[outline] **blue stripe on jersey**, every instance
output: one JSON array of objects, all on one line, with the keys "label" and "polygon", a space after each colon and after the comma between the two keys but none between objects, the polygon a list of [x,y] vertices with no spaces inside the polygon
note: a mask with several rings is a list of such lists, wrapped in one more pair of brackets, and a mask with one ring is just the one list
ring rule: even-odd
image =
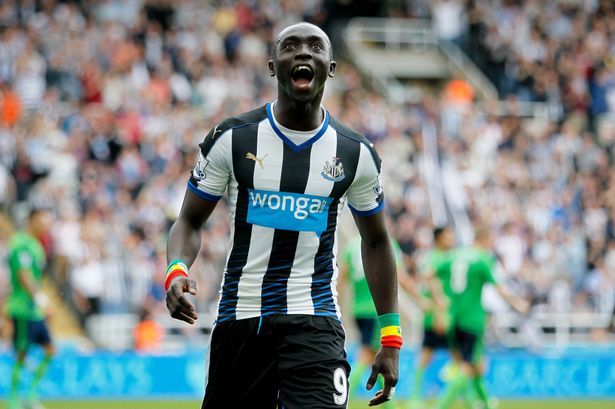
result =
[{"label": "blue stripe on jersey", "polygon": [[384,207],[384,201],[381,201],[376,208],[369,210],[365,211],[361,211],[356,209],[349,204],[348,205],[351,211],[358,216],[364,217],[374,215],[380,212]]},{"label": "blue stripe on jersey", "polygon": [[273,118],[272,107],[271,103],[267,103],[266,108],[267,116],[269,120],[271,126],[274,131],[284,142],[288,146],[295,152],[298,152],[310,146],[323,136],[326,131],[327,131],[330,121],[328,112],[325,109],[325,114],[324,123],[319,131],[312,137],[299,145],[297,145],[291,140],[277,127]]},{"label": "blue stripe on jersey", "polygon": [[207,193],[195,186],[194,185],[190,180],[188,183],[188,188],[194,193],[201,198],[210,201],[219,201],[222,197],[223,196],[218,196]]}]

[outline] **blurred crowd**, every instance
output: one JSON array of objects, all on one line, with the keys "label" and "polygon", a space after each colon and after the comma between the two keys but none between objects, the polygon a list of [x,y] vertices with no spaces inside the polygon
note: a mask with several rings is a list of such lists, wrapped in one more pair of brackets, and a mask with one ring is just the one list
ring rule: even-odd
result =
[{"label": "blurred crowd", "polygon": [[[534,290],[551,297],[556,309],[612,311],[615,303],[615,9],[615,2],[601,0],[544,2],[532,0],[471,1],[439,0],[433,7],[433,21],[441,39],[456,42],[497,87],[501,99],[506,99],[512,106],[527,101],[547,104],[551,121],[525,120],[513,117],[495,119],[488,111],[463,117],[467,107],[452,108],[453,127],[444,125],[442,150],[461,170],[473,218],[497,228],[496,250],[507,274],[531,282]],[[444,115],[452,109],[444,107]]]},{"label": "blurred crowd", "polygon": [[[224,118],[275,99],[276,83],[266,72],[272,38],[282,26],[305,20],[324,25],[332,2],[254,0],[201,2],[194,0],[4,1],[0,5],[0,206],[4,215],[0,223],[0,241],[7,243],[11,221],[20,223],[30,206],[53,208],[56,219],[51,237],[41,238],[53,261],[50,274],[83,320],[92,313],[140,312],[144,305],[156,313],[164,311],[165,236],[179,210],[190,171],[194,165],[197,146],[208,130]],[[325,105],[332,114],[372,139],[384,160],[385,184],[392,231],[405,251],[409,273],[430,246],[436,202],[433,183],[440,185],[448,223],[464,218],[491,227],[496,237],[495,246],[505,278],[520,281],[534,298],[551,309],[611,312],[615,303],[615,191],[614,152],[615,16],[609,2],[551,2],[543,11],[536,1],[461,2],[437,1],[430,12],[421,7],[396,7],[402,16],[416,9],[431,15],[443,38],[459,43],[495,83],[513,113],[515,104],[526,100],[547,101],[559,107],[554,119],[501,116],[467,100],[427,92],[416,102],[392,106],[377,93],[364,87],[360,73],[344,62],[327,88]],[[199,285],[199,309],[213,310],[227,249],[228,214],[223,200],[205,227],[202,251],[191,271]],[[0,266],[0,292],[7,288],[6,262]],[[456,31],[446,26],[457,13],[464,18]],[[434,160],[445,171],[434,173]]]},{"label": "blurred crowd", "polygon": [[455,42],[460,45],[485,73],[497,88],[503,97],[512,96],[522,101],[538,101],[548,103],[558,120],[579,112],[587,115],[588,129],[596,130],[598,116],[615,110],[615,45],[613,37],[615,33],[615,6],[612,1],[605,0],[544,2],[533,0],[470,1],[440,0],[434,7],[434,18],[441,38]]},{"label": "blurred crowd", "polygon": [[[53,208],[56,218],[52,236],[44,239],[52,259],[51,273],[83,321],[92,313],[138,311],[145,305],[162,312],[164,305],[165,238],[170,224],[179,212],[189,173],[195,162],[198,144],[210,128],[230,114],[250,110],[258,103],[274,99],[275,81],[269,80],[266,63],[273,34],[286,24],[311,18],[318,11],[316,2],[273,1],[243,2],[101,1],[66,2],[52,1],[3,1],[0,7],[0,203],[8,219],[19,222],[31,206]],[[205,304],[214,300],[225,256],[228,227],[224,203],[208,224],[203,250],[193,269],[200,280],[200,301]],[[1,278],[6,282],[6,266],[3,262]]]}]

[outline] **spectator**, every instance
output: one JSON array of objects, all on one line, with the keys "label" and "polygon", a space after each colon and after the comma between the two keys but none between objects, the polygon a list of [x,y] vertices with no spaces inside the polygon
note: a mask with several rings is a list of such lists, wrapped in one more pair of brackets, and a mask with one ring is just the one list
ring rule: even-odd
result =
[{"label": "spectator", "polygon": [[82,237],[82,242],[81,249],[79,253],[81,257],[77,267],[73,269],[70,279],[76,308],[79,314],[81,322],[84,323],[90,315],[100,313],[101,298],[103,294],[105,281],[105,274],[103,267],[102,255],[99,247],[93,237]]},{"label": "spectator", "polygon": [[146,306],[141,308],[139,322],[134,329],[134,338],[135,350],[139,352],[146,353],[159,352],[161,345],[161,341],[164,335],[163,329],[160,326],[153,318],[151,312]]},{"label": "spectator", "polygon": [[0,125],[10,128],[17,122],[21,114],[21,102],[17,95],[4,83],[0,82]]}]

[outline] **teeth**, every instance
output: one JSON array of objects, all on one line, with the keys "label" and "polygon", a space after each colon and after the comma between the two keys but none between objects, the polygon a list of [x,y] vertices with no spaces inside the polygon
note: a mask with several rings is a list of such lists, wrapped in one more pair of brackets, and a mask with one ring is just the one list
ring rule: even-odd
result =
[{"label": "teeth", "polygon": [[298,66],[293,69],[293,74],[300,71],[301,70],[305,70],[309,72],[312,72],[311,68],[308,66],[300,65],[302,66]]}]

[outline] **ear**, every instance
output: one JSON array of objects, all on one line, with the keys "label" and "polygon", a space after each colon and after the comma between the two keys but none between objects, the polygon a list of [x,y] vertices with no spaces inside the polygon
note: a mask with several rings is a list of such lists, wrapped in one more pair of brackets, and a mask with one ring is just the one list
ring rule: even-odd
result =
[{"label": "ear", "polygon": [[268,61],[268,64],[269,74],[271,77],[275,77],[276,73],[275,70],[274,63],[273,59],[272,59]]},{"label": "ear", "polygon": [[337,65],[335,61],[331,61],[329,65],[329,69],[328,76],[330,77],[334,77],[336,70],[336,65]]}]

